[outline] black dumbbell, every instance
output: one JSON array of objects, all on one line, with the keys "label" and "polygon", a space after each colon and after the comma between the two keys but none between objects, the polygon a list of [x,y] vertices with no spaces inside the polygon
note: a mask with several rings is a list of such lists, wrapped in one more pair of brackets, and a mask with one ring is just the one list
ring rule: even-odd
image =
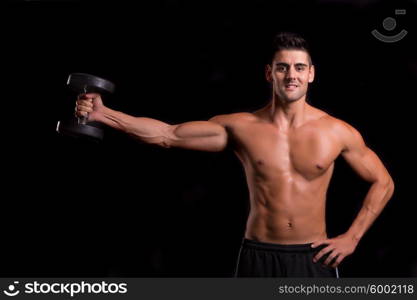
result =
[{"label": "black dumbbell", "polygon": [[[59,133],[75,137],[96,140],[98,141],[103,139],[104,133],[99,122],[88,122],[86,117],[80,116],[82,117],[74,117],[67,121],[58,121],[56,129]],[[109,94],[113,93],[115,89],[115,85],[110,81],[93,75],[82,73],[73,73],[68,76],[67,85],[68,87],[79,95],[85,93],[92,93]]]}]

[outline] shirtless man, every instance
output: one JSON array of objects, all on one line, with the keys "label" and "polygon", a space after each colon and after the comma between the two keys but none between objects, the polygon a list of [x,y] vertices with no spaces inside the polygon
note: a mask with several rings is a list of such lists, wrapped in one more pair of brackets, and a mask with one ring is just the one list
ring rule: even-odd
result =
[{"label": "shirtless man", "polygon": [[[216,116],[206,121],[196,121],[173,125],[149,118],[131,116],[104,106],[99,94],[85,94],[77,101],[76,112],[77,116],[88,116],[89,121],[98,121],[131,135],[143,142],[167,148],[174,147],[204,151],[222,151],[229,145],[243,164],[250,193],[250,209],[245,234],[239,254],[235,277],[338,277],[337,267],[345,257],[353,253],[358,243],[392,196],[394,189],[393,180],[376,154],[367,147],[359,132],[350,125],[308,104],[306,100],[308,85],[313,82],[315,71],[306,42],[302,37],[288,32],[276,35],[274,53],[266,69],[266,78],[272,87],[271,101],[264,107],[252,113],[243,112]],[[326,232],[325,215],[326,194],[334,167],[334,162],[339,155],[343,156],[350,166],[365,180],[372,184],[356,217],[347,232],[329,239]]]}]

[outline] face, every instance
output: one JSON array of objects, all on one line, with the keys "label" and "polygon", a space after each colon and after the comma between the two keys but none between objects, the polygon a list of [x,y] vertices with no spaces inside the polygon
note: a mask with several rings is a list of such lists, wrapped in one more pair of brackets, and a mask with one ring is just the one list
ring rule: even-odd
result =
[{"label": "face", "polygon": [[278,97],[280,99],[286,103],[294,102],[299,100],[306,96],[309,83],[313,82],[314,78],[314,67],[310,62],[309,56],[307,52],[300,50],[282,50],[275,53],[275,55],[271,65],[267,65],[266,70],[266,75],[267,79],[273,86],[273,91]]}]

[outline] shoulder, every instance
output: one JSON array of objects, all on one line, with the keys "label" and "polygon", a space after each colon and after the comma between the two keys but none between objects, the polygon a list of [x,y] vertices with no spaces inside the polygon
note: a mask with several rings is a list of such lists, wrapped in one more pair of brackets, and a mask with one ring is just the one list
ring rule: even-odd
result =
[{"label": "shoulder", "polygon": [[336,133],[341,136],[348,138],[352,136],[359,135],[360,135],[359,131],[354,127],[352,125],[345,121],[329,115],[328,115],[324,117],[326,122],[329,124],[331,129]]},{"label": "shoulder", "polygon": [[325,116],[323,116],[323,120],[326,124],[332,133],[340,142],[342,146],[343,151],[349,150],[353,148],[361,148],[365,146],[365,143],[361,134],[358,129],[357,129],[346,121],[342,120],[328,114]]},{"label": "shoulder", "polygon": [[226,127],[227,126],[232,126],[243,122],[247,122],[254,121],[257,119],[255,115],[251,113],[243,112],[238,112],[240,113],[225,114],[221,115],[217,115],[209,119],[210,122],[213,122],[221,125]]}]

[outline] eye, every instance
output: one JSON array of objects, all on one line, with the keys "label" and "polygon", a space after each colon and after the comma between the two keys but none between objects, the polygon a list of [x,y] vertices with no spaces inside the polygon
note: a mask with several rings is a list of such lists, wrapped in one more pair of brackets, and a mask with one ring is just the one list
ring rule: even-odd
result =
[{"label": "eye", "polygon": [[282,65],[278,65],[276,68],[277,71],[280,72],[285,72],[287,69],[287,67]]},{"label": "eye", "polygon": [[305,66],[297,66],[296,69],[297,71],[301,71],[300,72],[305,70]]}]

